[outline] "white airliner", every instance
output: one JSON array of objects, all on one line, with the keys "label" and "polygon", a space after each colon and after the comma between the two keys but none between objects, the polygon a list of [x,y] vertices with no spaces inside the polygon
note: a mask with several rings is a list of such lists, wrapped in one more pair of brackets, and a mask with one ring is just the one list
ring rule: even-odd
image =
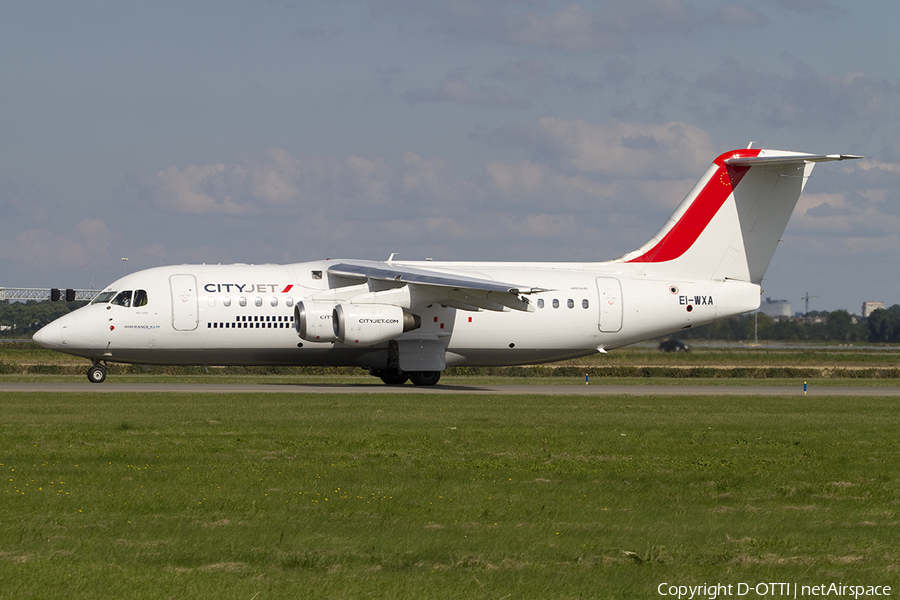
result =
[{"label": "white airliner", "polygon": [[389,384],[435,385],[446,366],[495,366],[543,363],[588,355],[694,327],[759,308],[760,283],[808,177],[817,162],[862,158],[854,155],[821,155],[746,148],[719,155],[656,236],[636,250],[608,262],[553,263],[397,261],[325,260],[284,265],[188,265],[153,268],[125,276],[108,287],[89,304],[50,323],[32,337],[38,345],[92,360],[87,379],[98,383],[106,380],[106,362],[169,365],[297,365],[360,366]]}]

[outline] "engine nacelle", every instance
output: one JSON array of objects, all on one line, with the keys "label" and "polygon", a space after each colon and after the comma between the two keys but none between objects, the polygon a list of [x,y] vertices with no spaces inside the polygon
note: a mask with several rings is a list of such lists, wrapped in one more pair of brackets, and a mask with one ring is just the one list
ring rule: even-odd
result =
[{"label": "engine nacelle", "polygon": [[332,320],[334,328],[334,335],[340,343],[349,345],[370,346],[389,341],[398,337],[404,332],[419,328],[421,324],[421,317],[405,312],[400,306],[375,304],[359,304],[343,303],[334,307]]},{"label": "engine nacelle", "polygon": [[294,311],[295,315],[294,324],[299,337],[309,342],[334,342],[336,339],[333,321],[334,302],[302,300],[295,305]]}]

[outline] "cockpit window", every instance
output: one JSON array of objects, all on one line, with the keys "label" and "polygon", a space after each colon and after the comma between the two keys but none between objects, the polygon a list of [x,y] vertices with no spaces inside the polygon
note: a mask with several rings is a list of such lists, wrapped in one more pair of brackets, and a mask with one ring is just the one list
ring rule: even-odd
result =
[{"label": "cockpit window", "polygon": [[115,305],[126,307],[130,307],[132,299],[132,290],[121,292],[113,299],[111,303]]},{"label": "cockpit window", "polygon": [[126,307],[142,307],[148,305],[148,293],[144,290],[139,290],[133,291],[129,290],[120,292],[110,291],[101,293],[92,300],[91,304],[95,304],[112,303],[110,304]]},{"label": "cockpit window", "polygon": [[91,304],[98,304],[107,303],[115,296],[117,292],[113,291],[109,291],[107,292],[102,292],[92,300]]}]

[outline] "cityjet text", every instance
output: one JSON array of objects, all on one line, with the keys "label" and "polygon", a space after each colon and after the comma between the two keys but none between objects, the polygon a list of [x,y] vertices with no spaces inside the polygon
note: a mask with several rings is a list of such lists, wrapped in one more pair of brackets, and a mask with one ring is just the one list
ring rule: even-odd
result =
[{"label": "cityjet text", "polygon": [[[230,293],[233,291],[237,293],[288,293],[294,285],[290,283],[282,289],[281,284],[261,284],[257,283],[253,284],[221,283],[209,283],[204,285],[204,290],[209,293]],[[279,288],[282,291],[278,292]]]}]

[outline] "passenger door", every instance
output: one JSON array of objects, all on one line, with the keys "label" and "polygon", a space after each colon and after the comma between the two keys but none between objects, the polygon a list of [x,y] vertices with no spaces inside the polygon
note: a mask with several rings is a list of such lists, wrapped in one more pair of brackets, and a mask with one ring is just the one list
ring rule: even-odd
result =
[{"label": "passenger door", "polygon": [[614,333],[620,331],[622,327],[623,311],[622,289],[619,280],[614,278],[598,277],[596,280],[597,284],[600,308],[599,323],[599,330],[604,333]]},{"label": "passenger door", "polygon": [[174,330],[183,331],[191,331],[197,329],[199,314],[198,299],[196,277],[192,275],[170,275],[170,284],[172,295],[172,322]]}]

